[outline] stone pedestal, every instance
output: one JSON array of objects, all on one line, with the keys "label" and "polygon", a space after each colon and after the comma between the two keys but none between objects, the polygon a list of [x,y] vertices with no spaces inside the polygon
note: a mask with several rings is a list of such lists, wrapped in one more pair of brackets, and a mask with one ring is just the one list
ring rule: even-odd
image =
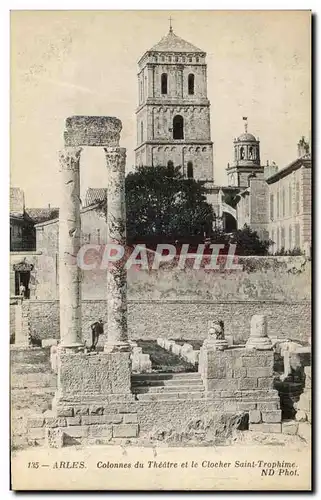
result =
[{"label": "stone pedestal", "polygon": [[214,351],[223,351],[228,348],[228,343],[225,338],[224,331],[224,325],[223,321],[214,322],[209,320],[208,325],[208,335],[203,344],[204,348]]},{"label": "stone pedestal", "polygon": [[227,408],[231,401],[240,411],[249,412],[249,430],[268,432],[281,432],[281,417],[280,402],[277,390],[274,389],[274,354],[272,350],[259,352],[242,348],[230,348],[221,352],[210,349],[203,345],[200,351],[199,369],[204,385],[207,399],[214,399],[221,402],[225,402]]},{"label": "stone pedestal", "polygon": [[250,332],[250,336],[246,344],[246,349],[266,350],[270,350],[273,348],[271,340],[267,334],[267,321],[265,315],[254,315],[251,319]]},{"label": "stone pedestal", "polygon": [[58,390],[56,396],[56,404],[65,404],[65,402],[82,404],[91,401],[103,402],[108,400],[109,396],[114,395],[131,395],[131,377],[130,352],[100,353],[92,353],[76,352],[59,348],[58,363]]}]

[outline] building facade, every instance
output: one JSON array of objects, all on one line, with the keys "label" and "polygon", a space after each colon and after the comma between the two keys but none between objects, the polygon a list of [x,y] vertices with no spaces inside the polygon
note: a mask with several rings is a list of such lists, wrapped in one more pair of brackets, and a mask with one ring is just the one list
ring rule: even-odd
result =
[{"label": "building facade", "polygon": [[236,197],[237,202],[236,215],[238,228],[242,228],[245,224],[257,231],[261,239],[271,240],[270,252],[275,253],[297,251],[310,255],[312,234],[311,225],[311,205],[312,197],[311,174],[311,155],[309,151],[309,145],[303,137],[298,144],[298,157],[288,165],[280,170],[274,165],[264,167],[264,176],[254,174],[248,178],[248,186],[240,191]]},{"label": "building facade", "polygon": [[268,214],[269,236],[273,243],[271,250],[273,253],[282,249],[289,251],[296,249],[303,250],[305,253],[310,254],[312,230],[311,209],[312,196],[311,187],[311,156],[306,147],[303,153],[299,146],[298,158],[292,162],[287,166],[268,178],[267,183],[269,195],[268,204]]},{"label": "building facade", "polygon": [[136,165],[157,166],[173,165],[181,167],[184,177],[207,181],[213,181],[213,145],[211,140],[210,123],[210,103],[207,97],[207,76],[206,53],[193,45],[177,36],[170,27],[169,33],[157,44],[145,53],[138,62],[138,76],[139,104],[136,112],[137,126],[137,146],[135,150],[135,157]]}]

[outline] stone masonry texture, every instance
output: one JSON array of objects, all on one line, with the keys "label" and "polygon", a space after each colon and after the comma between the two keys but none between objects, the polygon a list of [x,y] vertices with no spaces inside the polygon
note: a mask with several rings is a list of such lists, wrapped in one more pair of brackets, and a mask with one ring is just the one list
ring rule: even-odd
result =
[{"label": "stone masonry texture", "polygon": [[[159,337],[193,339],[205,339],[207,335],[207,321],[219,318],[225,322],[225,335],[233,335],[235,342],[245,343],[249,336],[251,316],[255,314],[263,314],[267,316],[268,326],[268,334],[295,340],[307,340],[311,333],[311,303],[307,301],[288,302],[272,301],[229,301],[225,302],[211,301],[136,300],[128,302],[128,335],[130,339],[155,339]],[[30,311],[29,325],[31,337],[36,339],[59,338],[59,301],[35,301],[31,300],[23,303],[23,307],[28,307]],[[90,324],[101,317],[104,322],[104,329],[107,333],[106,300],[83,300],[82,305],[82,335],[84,340],[91,341],[91,335]]]},{"label": "stone masonry texture", "polygon": [[95,396],[99,399],[111,394],[130,394],[130,374],[129,353],[114,353],[110,354],[104,353],[94,354],[76,353],[61,353],[59,358],[58,373],[59,400],[72,400],[76,398],[80,400],[89,396],[91,398]]}]

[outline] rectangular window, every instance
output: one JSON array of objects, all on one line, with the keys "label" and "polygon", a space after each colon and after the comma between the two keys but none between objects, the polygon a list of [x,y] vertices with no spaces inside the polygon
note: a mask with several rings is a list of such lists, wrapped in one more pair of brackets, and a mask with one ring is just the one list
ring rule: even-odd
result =
[{"label": "rectangular window", "polygon": [[282,214],[283,218],[285,217],[286,213],[286,205],[285,201],[286,202],[285,194],[285,190],[283,187],[282,192]]},{"label": "rectangular window", "polygon": [[289,184],[288,195],[288,215],[291,216],[292,214],[292,188],[291,184]]},{"label": "rectangular window", "polygon": [[270,196],[270,220],[274,221],[274,196],[272,193]]},{"label": "rectangular window", "polygon": [[279,219],[280,215],[280,194],[278,190],[277,195],[277,219]]},{"label": "rectangular window", "polygon": [[271,235],[271,242],[272,240],[271,248],[273,254],[275,250],[275,234],[273,229],[272,228]]},{"label": "rectangular window", "polygon": [[296,184],[296,213],[298,214],[300,211],[300,185],[298,181]]},{"label": "rectangular window", "polygon": [[283,226],[281,229],[281,248],[283,248],[284,250],[285,246],[285,230]]},{"label": "rectangular window", "polygon": [[291,249],[292,249],[292,230],[291,226],[289,226],[288,233],[288,248]]},{"label": "rectangular window", "polygon": [[300,248],[300,226],[301,225],[297,224],[295,226],[295,246],[296,248]]}]

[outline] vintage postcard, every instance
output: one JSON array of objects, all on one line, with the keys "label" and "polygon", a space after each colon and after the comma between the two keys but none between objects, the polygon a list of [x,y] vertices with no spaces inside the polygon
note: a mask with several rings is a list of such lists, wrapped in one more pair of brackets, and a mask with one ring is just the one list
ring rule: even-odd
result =
[{"label": "vintage postcard", "polygon": [[10,294],[11,482],[13,490],[312,490],[311,443],[312,408],[311,387],[311,167],[311,11],[11,11],[11,175],[10,198]]}]

